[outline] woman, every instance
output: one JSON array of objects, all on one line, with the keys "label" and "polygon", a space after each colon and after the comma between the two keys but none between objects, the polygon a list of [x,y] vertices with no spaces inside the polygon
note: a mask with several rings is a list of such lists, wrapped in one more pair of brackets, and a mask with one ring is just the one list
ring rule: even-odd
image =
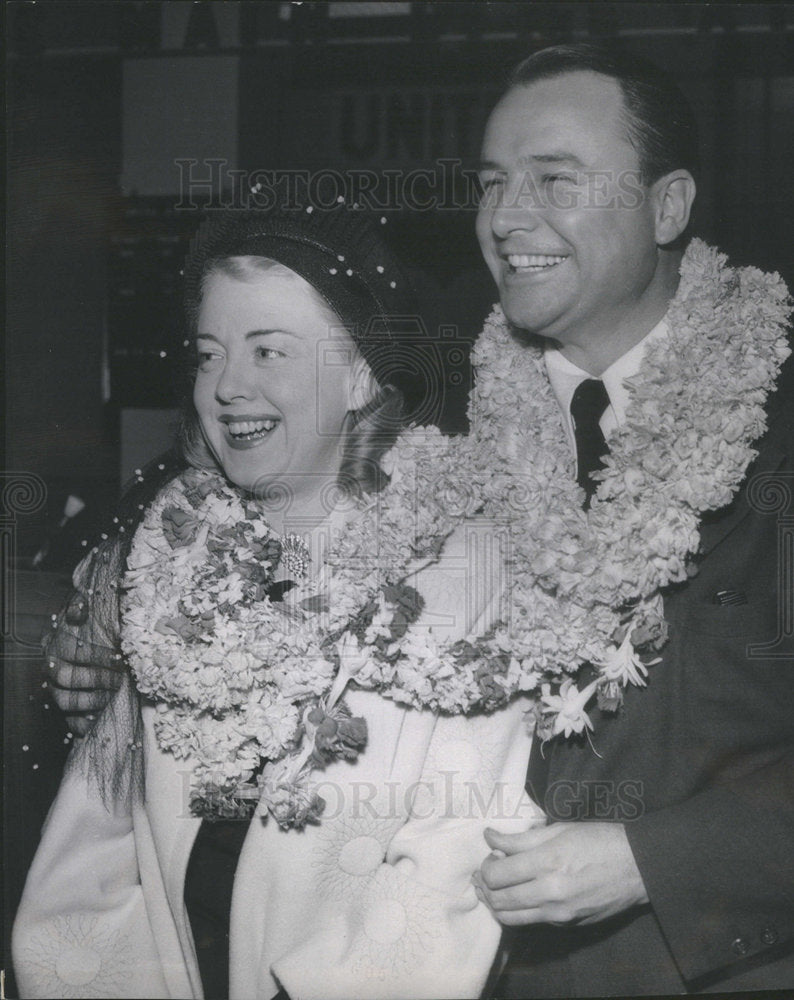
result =
[{"label": "woman", "polygon": [[[76,573],[88,609],[55,625],[77,645],[83,634],[128,657],[137,693],[128,678],[72,758],[29,876],[14,935],[15,968],[24,996],[216,997],[412,997],[479,996],[497,951],[500,928],[469,881],[486,852],[482,832],[488,824],[508,832],[524,829],[536,815],[522,789],[529,745],[521,699],[489,715],[464,719],[406,706],[438,703],[424,669],[437,643],[483,632],[500,614],[500,561],[491,529],[466,520],[478,498],[443,492],[455,479],[455,456],[438,433],[401,432],[399,384],[406,368],[398,318],[410,315],[405,278],[375,232],[346,208],[328,213],[305,211],[229,214],[211,221],[193,247],[186,269],[187,305],[196,352],[193,404],[183,433],[189,468],[166,484],[144,513],[129,554],[119,536],[100,546]],[[121,629],[113,585],[121,582]],[[397,658],[413,670],[391,677]],[[492,582],[472,591],[470,578]]]}]

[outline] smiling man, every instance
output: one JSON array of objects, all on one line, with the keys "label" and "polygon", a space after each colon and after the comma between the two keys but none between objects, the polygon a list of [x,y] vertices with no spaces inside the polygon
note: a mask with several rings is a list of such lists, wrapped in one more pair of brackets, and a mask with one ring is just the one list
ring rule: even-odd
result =
[{"label": "smiling man", "polygon": [[[687,523],[686,572],[668,574],[660,588],[635,591],[664,609],[666,637],[657,660],[648,655],[647,688],[627,671],[607,676],[582,653],[572,737],[538,725],[526,787],[549,816],[549,825],[512,836],[486,834],[491,851],[474,880],[479,894],[505,926],[505,959],[493,995],[501,997],[568,997],[784,987],[794,985],[794,723],[788,706],[794,697],[793,642],[780,609],[791,608],[793,571],[778,552],[779,525],[753,498],[752,482],[766,475],[791,497],[794,420],[787,364],[785,290],[777,277],[732,268],[700,241],[686,247],[697,171],[696,128],[682,94],[655,68],[632,57],[588,45],[568,45],[540,51],[519,65],[486,126],[478,236],[515,337],[540,354],[562,421],[560,447],[571,449],[591,538],[612,537],[607,557],[650,566],[669,557],[658,539],[674,539]],[[772,374],[758,393],[749,386],[755,349]],[[630,627],[612,640],[642,644]],[[739,440],[747,445],[741,461],[728,459]]]},{"label": "smiling man", "polygon": [[[621,86],[616,78],[583,68],[511,87],[492,114],[484,136],[482,181],[487,194],[478,221],[478,233],[485,259],[496,281],[506,316],[518,327],[557,341],[565,357],[596,376],[645,336],[662,318],[677,286],[681,249],[675,242],[686,227],[694,194],[694,149],[675,170],[665,164],[643,164],[629,126]],[[648,171],[655,177],[645,188],[639,186]]]}]

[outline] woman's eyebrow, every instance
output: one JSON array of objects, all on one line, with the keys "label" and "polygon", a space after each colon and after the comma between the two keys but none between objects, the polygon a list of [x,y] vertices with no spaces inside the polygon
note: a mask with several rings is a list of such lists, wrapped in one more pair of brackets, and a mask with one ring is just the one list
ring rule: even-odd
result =
[{"label": "woman's eyebrow", "polygon": [[258,328],[248,331],[245,335],[245,340],[250,341],[259,337],[264,337],[279,334],[299,341],[303,339],[300,335],[282,327],[275,327],[273,328]]},{"label": "woman's eyebrow", "polygon": [[275,327],[271,328],[256,328],[246,333],[246,338],[250,338],[258,336],[265,336],[280,333],[292,336],[297,336],[293,332],[283,327]]},{"label": "woman's eyebrow", "polygon": [[[275,334],[282,334],[296,339],[300,339],[298,335],[282,327],[268,329],[263,329],[257,328],[249,331],[243,336],[248,340],[261,336],[267,336]],[[220,338],[211,333],[201,332],[196,334],[196,339],[211,340],[220,343]]]}]

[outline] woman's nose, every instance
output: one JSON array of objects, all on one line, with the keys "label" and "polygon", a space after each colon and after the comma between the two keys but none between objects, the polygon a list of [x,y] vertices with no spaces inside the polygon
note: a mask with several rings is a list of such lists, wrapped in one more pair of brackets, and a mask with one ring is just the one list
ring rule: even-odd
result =
[{"label": "woman's nose", "polygon": [[251,399],[254,394],[254,386],[252,376],[252,366],[244,359],[227,358],[216,385],[215,393],[220,402],[231,402],[235,399]]}]

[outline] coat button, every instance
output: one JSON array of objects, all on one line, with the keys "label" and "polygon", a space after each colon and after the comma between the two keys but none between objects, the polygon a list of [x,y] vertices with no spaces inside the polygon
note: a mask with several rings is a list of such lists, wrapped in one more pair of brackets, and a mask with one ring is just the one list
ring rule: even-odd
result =
[{"label": "coat button", "polygon": [[745,938],[737,937],[732,943],[731,947],[733,951],[737,956],[741,957],[746,956],[750,949],[749,943]]},{"label": "coat button", "polygon": [[769,925],[764,927],[761,933],[760,938],[763,944],[770,946],[776,943],[778,940],[779,935],[775,927]]}]

